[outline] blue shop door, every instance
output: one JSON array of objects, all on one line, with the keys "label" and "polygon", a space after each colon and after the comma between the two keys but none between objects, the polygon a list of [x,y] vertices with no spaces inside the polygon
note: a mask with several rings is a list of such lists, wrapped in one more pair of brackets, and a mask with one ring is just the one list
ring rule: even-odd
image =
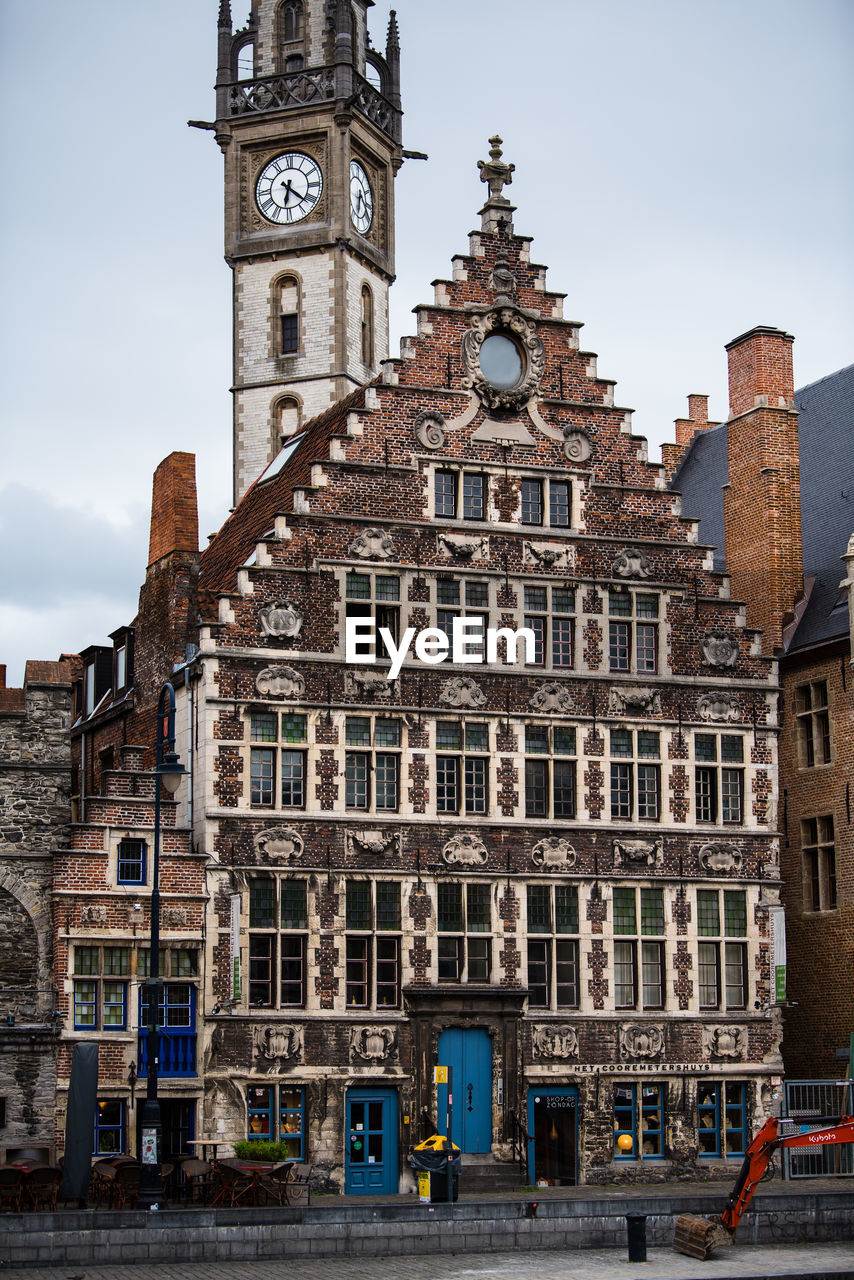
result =
[{"label": "blue shop door", "polygon": [[[453,1096],[452,1140],[465,1153],[490,1153],[492,1142],[492,1046],[489,1034],[483,1029],[452,1029],[441,1032],[438,1046],[439,1064],[451,1067]],[[444,1132],[447,1109],[447,1085],[439,1085],[437,1125],[440,1133]]]},{"label": "blue shop door", "polygon": [[531,1183],[542,1181],[551,1186],[577,1185],[577,1150],[578,1094],[577,1089],[569,1087],[532,1088],[528,1092],[528,1114],[527,1127],[531,1138],[528,1145],[529,1176]]},{"label": "blue shop door", "polygon": [[346,1107],[345,1194],[397,1194],[399,1187],[398,1152],[398,1118],[397,1095],[394,1090],[354,1090],[347,1091]]}]

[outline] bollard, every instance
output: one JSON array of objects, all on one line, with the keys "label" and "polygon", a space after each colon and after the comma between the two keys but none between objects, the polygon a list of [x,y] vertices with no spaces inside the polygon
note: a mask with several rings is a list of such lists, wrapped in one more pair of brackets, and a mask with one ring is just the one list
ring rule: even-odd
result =
[{"label": "bollard", "polygon": [[626,1215],[627,1229],[628,1259],[630,1263],[647,1261],[646,1236],[646,1215]]}]

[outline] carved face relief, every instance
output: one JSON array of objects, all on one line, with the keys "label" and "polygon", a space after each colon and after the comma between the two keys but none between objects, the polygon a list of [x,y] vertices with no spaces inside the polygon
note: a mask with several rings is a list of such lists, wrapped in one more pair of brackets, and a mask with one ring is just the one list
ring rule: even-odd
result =
[{"label": "carved face relief", "polygon": [[290,828],[276,827],[262,832],[255,836],[254,843],[259,856],[259,862],[272,863],[293,861],[301,856],[304,848],[304,843],[299,833]]},{"label": "carved face relief", "polygon": [[483,866],[487,862],[488,855],[486,847],[481,839],[477,835],[466,833],[453,836],[445,845],[442,851],[443,860],[449,865]]},{"label": "carved face relief", "polygon": [[612,572],[614,576],[621,578],[633,578],[648,579],[652,574],[652,565],[647,555],[638,549],[630,548],[623,551],[615,560],[612,565]]},{"label": "carved face relief", "polygon": [[304,677],[291,667],[282,665],[274,665],[263,668],[256,677],[256,688],[264,696],[300,697],[304,694],[305,684]]},{"label": "carved face relief", "polygon": [[574,1028],[568,1024],[541,1024],[534,1026],[532,1035],[533,1057],[543,1059],[560,1059],[578,1058],[579,1050],[577,1034]]},{"label": "carved face relief", "polygon": [[299,634],[303,623],[303,612],[295,603],[285,600],[272,602],[263,606],[259,611],[259,618],[262,634],[268,636],[294,638]]},{"label": "carved face relief", "polygon": [[742,862],[742,856],[740,852],[735,846],[722,842],[712,842],[701,847],[699,853],[699,862],[704,869],[711,872],[731,871],[740,869]]},{"label": "carved face relief", "polygon": [[739,647],[737,639],[729,633],[719,628],[713,628],[705,633],[701,645],[704,662],[708,665],[721,668],[731,668],[736,665],[739,654]]},{"label": "carved face relief", "polygon": [[[524,405],[539,389],[545,366],[545,350],[533,323],[512,306],[502,306],[489,312],[473,316],[470,329],[465,333],[462,342],[462,356],[466,373],[462,386],[472,389],[484,405],[489,408],[517,409]],[[520,366],[519,377],[509,385],[504,385],[502,378],[487,375],[481,364],[481,353],[485,341],[492,336],[502,337],[517,350]]]},{"label": "carved face relief", "polygon": [[426,410],[418,414],[413,425],[413,433],[417,441],[422,447],[433,450],[442,448],[445,441],[445,418],[440,412],[432,410]]},{"label": "carved face relief", "polygon": [[391,537],[382,530],[375,528],[370,528],[364,530],[354,538],[349,547],[349,553],[363,559],[389,559],[397,556],[397,549]]},{"label": "carved face relief", "polygon": [[637,866],[660,867],[663,863],[663,838],[660,837],[652,841],[636,840],[614,840],[613,847],[614,867]]},{"label": "carved face relief", "polygon": [[620,1028],[620,1052],[622,1058],[639,1059],[651,1059],[657,1057],[662,1051],[664,1044],[663,1028],[653,1024],[628,1024]]},{"label": "carved face relief", "polygon": [[534,865],[544,869],[563,869],[573,866],[576,861],[576,853],[572,845],[562,837],[546,837],[533,846],[531,857]]},{"label": "carved face relief", "polygon": [[445,681],[439,696],[440,700],[450,706],[475,708],[483,706],[487,700],[479,685],[471,677],[453,677]]}]

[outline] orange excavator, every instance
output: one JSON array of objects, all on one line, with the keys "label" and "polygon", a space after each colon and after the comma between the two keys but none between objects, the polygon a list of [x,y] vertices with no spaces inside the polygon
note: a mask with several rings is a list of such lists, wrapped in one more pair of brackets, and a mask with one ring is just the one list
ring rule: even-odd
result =
[{"label": "orange excavator", "polygon": [[837,1124],[826,1128],[800,1131],[780,1137],[778,1120],[770,1117],[748,1146],[739,1174],[725,1208],[719,1218],[706,1219],[685,1213],[677,1219],[673,1248],[685,1255],[704,1260],[710,1257],[713,1249],[721,1245],[732,1244],[735,1231],[759,1183],[767,1172],[774,1152],[781,1148],[805,1148],[815,1150],[823,1146],[833,1144],[854,1143],[854,1117],[844,1115]]}]

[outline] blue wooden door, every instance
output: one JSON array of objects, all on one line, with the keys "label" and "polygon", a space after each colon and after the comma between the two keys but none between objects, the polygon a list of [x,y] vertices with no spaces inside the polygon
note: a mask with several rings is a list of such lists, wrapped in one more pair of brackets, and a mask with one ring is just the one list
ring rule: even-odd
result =
[{"label": "blue wooden door", "polygon": [[397,1096],[395,1090],[348,1090],[346,1101],[345,1194],[396,1194],[399,1188],[397,1125]]},{"label": "blue wooden door", "polygon": [[[452,1141],[466,1153],[487,1153],[491,1151],[492,1127],[492,1045],[488,1031],[479,1028],[465,1029],[450,1028],[441,1033],[438,1046],[439,1064],[451,1067],[453,1096]],[[437,1124],[440,1132],[444,1132],[447,1107],[447,1086],[439,1084]]]}]

